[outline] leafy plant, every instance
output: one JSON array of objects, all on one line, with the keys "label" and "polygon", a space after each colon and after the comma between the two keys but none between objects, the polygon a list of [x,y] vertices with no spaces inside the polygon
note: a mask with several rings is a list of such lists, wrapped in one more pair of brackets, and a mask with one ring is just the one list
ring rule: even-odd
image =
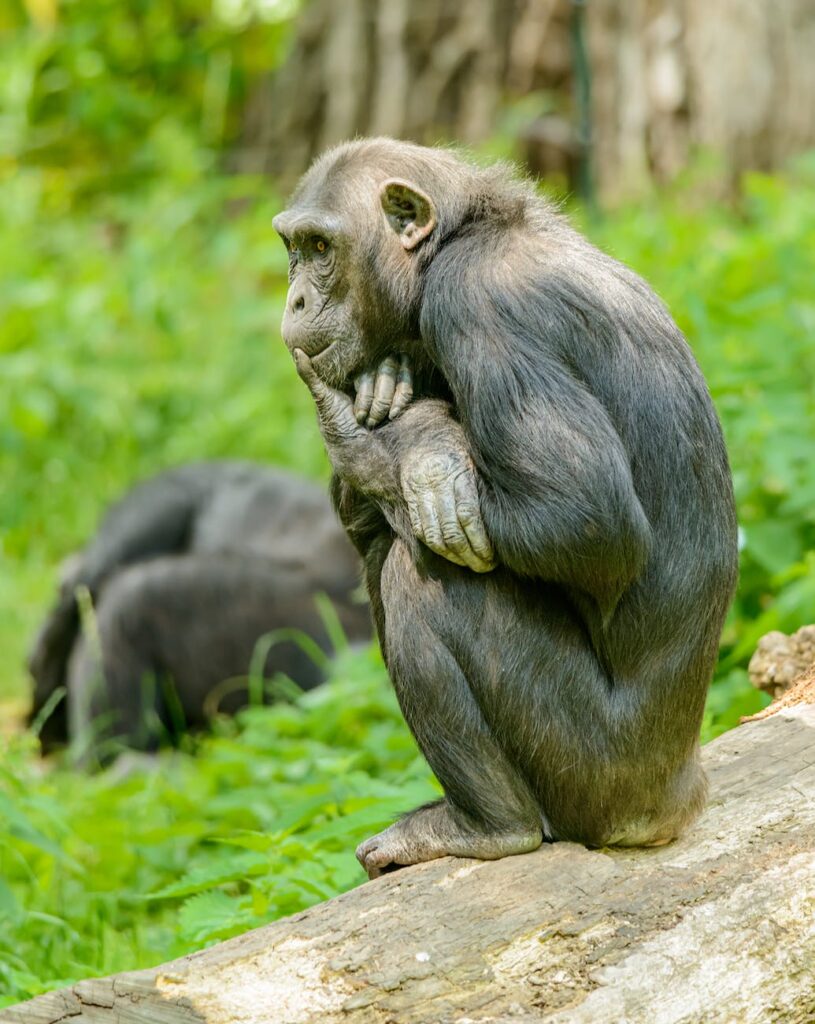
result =
[{"label": "leafy plant", "polygon": [[[0,700],[23,700],[27,685],[22,668],[25,646],[52,593],[57,563],[88,538],[103,507],[139,478],[184,460],[224,456],[274,461],[323,478],[327,469],[311,403],[278,337],[287,266],[270,221],[279,204],[269,181],[216,174],[220,145],[236,136],[243,90],[283,37],[289,2],[257,4],[283,14],[272,26],[253,19],[250,0],[221,0],[221,19],[192,0],[166,5],[105,0],[61,5],[34,3],[45,24],[0,12],[0,27],[13,29],[0,44],[0,588]],[[157,962],[297,910],[362,880],[350,852],[354,843],[437,790],[397,710],[379,658],[370,652],[341,655],[329,686],[269,708],[255,707],[159,761],[84,777],[65,763],[41,764],[34,736],[19,732],[0,745],[0,1004],[81,978]],[[766,702],[748,683],[745,666],[760,634],[774,627],[791,631],[815,616],[815,163],[811,158],[779,177],[749,176],[738,209],[701,201],[685,186],[584,224],[591,236],[650,280],[682,325],[709,381],[729,445],[742,535],[741,580],[702,727],[706,741]]]},{"label": "leafy plant", "polygon": [[275,706],[250,708],[235,721],[223,720],[187,752],[165,752],[155,760],[134,758],[95,776],[82,776],[65,763],[43,773],[32,736],[19,734],[0,753],[0,1006],[84,976],[144,966],[300,910],[357,884],[364,878],[352,854],[354,844],[415,804],[437,796],[438,788],[403,724],[377,651],[340,654],[329,685]]},{"label": "leafy plant", "polygon": [[282,56],[299,0],[217,0],[212,4],[194,0],[152,3],[147,0],[82,0],[82,4],[43,0],[18,4],[13,0],[0,13],[0,158],[48,169],[52,179],[73,195],[82,196],[132,187],[147,178],[167,176],[189,181],[217,163],[223,150],[238,140],[249,93],[257,79],[275,68]]}]

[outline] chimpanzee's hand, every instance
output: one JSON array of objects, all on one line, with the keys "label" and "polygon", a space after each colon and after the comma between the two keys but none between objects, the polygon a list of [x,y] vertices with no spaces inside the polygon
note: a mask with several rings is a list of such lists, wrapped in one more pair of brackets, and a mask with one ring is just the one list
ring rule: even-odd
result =
[{"label": "chimpanzee's hand", "polygon": [[474,467],[465,448],[446,447],[446,438],[432,451],[415,450],[403,459],[401,481],[413,531],[417,537],[433,551],[452,562],[480,573],[491,571],[497,563],[481,517]]},{"label": "chimpanzee's hand", "polygon": [[329,457],[336,472],[365,492],[386,496],[390,501],[401,489],[415,536],[436,553],[450,561],[478,572],[487,572],[495,567],[494,554],[481,517],[474,468],[458,425],[452,424],[453,429],[442,429],[440,434],[411,445],[401,460],[401,480],[394,478],[394,457],[374,433],[358,422],[351,397],[329,386],[317,375],[309,358],[301,349],[294,349],[297,372],[309,389],[316,404],[321,430]]},{"label": "chimpanzee's hand", "polygon": [[309,389],[317,407],[320,428],[328,450],[329,456],[333,456],[335,448],[355,439],[362,439],[368,435],[366,428],[358,423],[354,414],[353,403],[349,396],[325,384],[314,369],[310,358],[300,349],[295,349],[293,353],[297,373]]},{"label": "chimpanzee's hand", "polygon": [[295,349],[293,353],[298,374],[308,387],[316,404],[320,428],[328,456],[336,473],[365,493],[375,495],[398,494],[399,488],[393,459],[377,435],[358,423],[354,414],[353,401],[348,395],[327,385],[317,374],[309,357],[301,349]]},{"label": "chimpanzee's hand", "polygon": [[388,356],[376,369],[362,373],[355,379],[356,395],[354,403],[354,412],[357,422],[371,428],[383,422],[386,417],[391,420],[396,419],[411,402],[413,395],[412,367],[406,354]]}]

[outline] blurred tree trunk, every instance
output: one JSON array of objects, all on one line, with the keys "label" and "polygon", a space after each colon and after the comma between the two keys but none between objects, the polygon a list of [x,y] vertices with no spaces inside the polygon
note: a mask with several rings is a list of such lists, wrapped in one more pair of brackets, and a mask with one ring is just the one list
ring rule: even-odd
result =
[{"label": "blurred tree trunk", "polygon": [[776,169],[792,156],[815,145],[815,2],[809,0],[612,0],[591,0],[587,7],[588,52],[592,73],[593,161],[600,190],[608,197],[637,193],[652,180],[671,180],[686,166],[693,153],[700,149],[718,155],[722,164],[716,178],[719,188],[730,189],[745,169]]},{"label": "blurred tree trunk", "polygon": [[240,166],[289,178],[298,176],[316,154],[329,145],[359,135],[385,134],[431,143],[448,140],[478,144],[495,132],[499,109],[507,93],[519,95],[546,88],[558,89],[569,79],[568,0],[376,0],[309,0],[299,17],[289,57],[277,74],[259,87],[249,105]]},{"label": "blurred tree trunk", "polygon": [[572,185],[587,181],[589,157],[596,186],[606,198],[638,193],[651,182],[672,180],[700,148],[719,155],[723,171],[714,180],[728,188],[746,168],[772,169],[815,142],[815,0],[525,0],[305,0],[286,62],[273,77],[259,85],[248,107],[239,166],[292,180],[328,145],[359,135],[384,134],[431,143],[448,140],[478,144],[496,133],[508,102],[530,96],[513,128],[520,153],[535,173],[566,177]]}]

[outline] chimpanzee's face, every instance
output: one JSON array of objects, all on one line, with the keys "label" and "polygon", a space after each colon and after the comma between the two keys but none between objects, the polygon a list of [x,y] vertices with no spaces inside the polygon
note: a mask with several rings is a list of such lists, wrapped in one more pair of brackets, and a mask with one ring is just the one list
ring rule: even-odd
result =
[{"label": "chimpanzee's face", "polygon": [[282,326],[283,339],[289,350],[302,349],[311,359],[319,375],[332,385],[341,385],[358,370],[364,359],[364,338],[352,284],[354,264],[353,241],[340,216],[313,206],[295,206],[274,218],[274,226],[286,246],[289,257],[289,286]]},{"label": "chimpanzee's face", "polygon": [[273,223],[289,252],[289,287],[281,335],[290,351],[300,348],[310,357],[319,376],[330,385],[344,388],[356,374],[374,365],[391,352],[402,350],[405,340],[416,332],[418,304],[418,273],[414,250],[435,225],[435,213],[430,206],[416,206],[430,201],[401,181],[391,180],[371,167],[352,177],[327,173],[320,166],[305,176],[289,209],[277,215]]}]

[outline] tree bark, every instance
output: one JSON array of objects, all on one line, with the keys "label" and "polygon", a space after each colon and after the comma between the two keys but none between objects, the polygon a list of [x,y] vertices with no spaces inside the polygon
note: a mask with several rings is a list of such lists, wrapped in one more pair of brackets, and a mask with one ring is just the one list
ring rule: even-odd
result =
[{"label": "tree bark", "polygon": [[570,0],[374,0],[308,0],[294,27],[294,37],[288,56],[279,71],[258,85],[247,108],[244,133],[234,160],[239,168],[269,172],[287,183],[300,175],[325,146],[359,135],[388,135],[430,144],[453,140],[467,144],[480,143],[497,132],[500,106],[507,99],[536,91],[556,89],[568,76]]},{"label": "tree bark", "polygon": [[542,1021],[577,1024],[612,1021],[639,1024],[810,1022],[815,1020],[815,705],[795,704],[724,735],[703,749],[713,794],[704,816],[683,839],[660,849],[590,851],[574,844],[555,844],[528,855],[493,862],[447,859],[398,871],[295,916],[158,968],[78,984],[0,1013],[3,1024],[148,1024],[307,1024],[462,1024]]},{"label": "tree bark", "polygon": [[[301,174],[316,155],[329,144],[358,135],[384,134],[430,144],[450,140],[474,145],[498,134],[511,134],[532,172],[583,187],[589,157],[598,191],[606,199],[626,198],[679,175],[700,151],[713,154],[719,162],[705,180],[716,194],[730,192],[745,169],[771,170],[815,144],[815,6],[812,0],[623,0],[507,0],[308,0],[295,26],[293,43],[283,67],[256,89],[248,107],[243,136],[235,161],[241,168],[272,173],[286,184]],[[587,89],[591,92],[590,110],[580,108]]]},{"label": "tree bark", "polygon": [[717,191],[729,190],[746,169],[773,170],[815,143],[815,4],[810,0],[717,0],[594,0],[586,6],[593,96],[593,160],[600,191],[608,198],[637,194],[647,183],[670,181],[687,166],[694,153],[701,150],[718,156],[720,167],[709,176]]}]

